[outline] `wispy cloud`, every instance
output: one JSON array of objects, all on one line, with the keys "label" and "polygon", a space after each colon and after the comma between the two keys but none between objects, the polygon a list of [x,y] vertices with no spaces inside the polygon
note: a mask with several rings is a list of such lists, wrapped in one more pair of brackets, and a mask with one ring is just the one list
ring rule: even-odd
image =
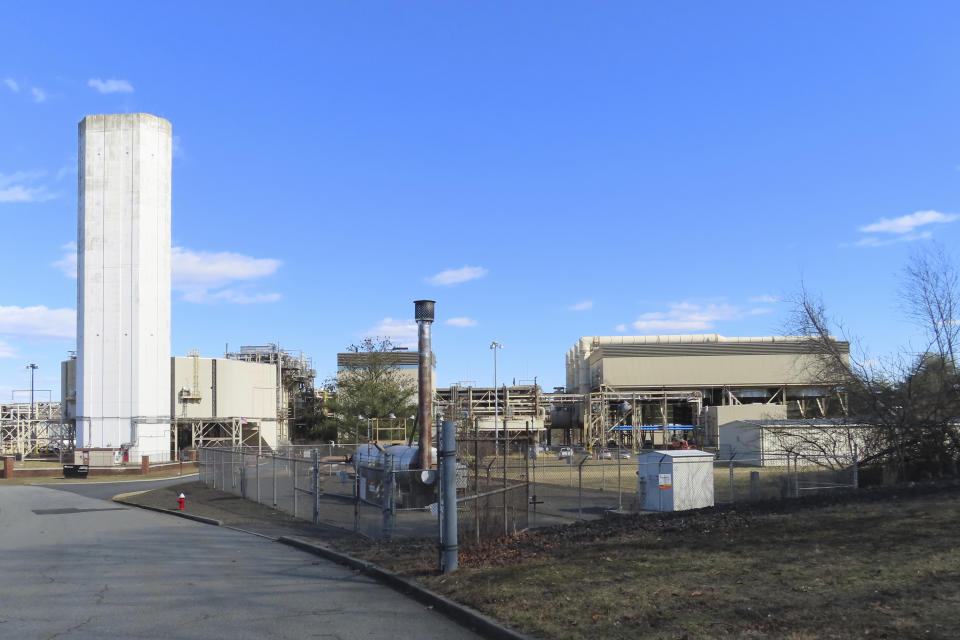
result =
[{"label": "wispy cloud", "polygon": [[9,77],[4,77],[3,82],[11,91],[15,92],[19,92],[20,87],[18,83],[13,79]]},{"label": "wispy cloud", "polygon": [[67,277],[77,279],[77,246],[75,242],[69,242],[61,246],[62,257],[50,265],[58,269]]},{"label": "wispy cloud", "polygon": [[930,239],[934,236],[931,231],[923,231],[922,232],[905,234],[893,237],[881,238],[874,236],[863,237],[852,246],[879,247],[886,246],[899,243]]},{"label": "wispy cloud", "polygon": [[72,339],[76,336],[76,310],[66,308],[52,309],[42,306],[21,307],[17,306],[0,306],[0,335],[22,337]]},{"label": "wispy cloud", "polygon": [[46,174],[42,171],[18,171],[11,174],[0,174],[0,203],[13,203],[42,202],[52,199],[57,196],[49,192],[46,186],[35,183]]},{"label": "wispy cloud", "polygon": [[623,333],[627,331],[627,327],[626,324],[620,324],[616,325],[615,330],[620,333]]},{"label": "wispy cloud", "polygon": [[[283,263],[279,260],[268,258],[255,258],[240,253],[195,251],[181,247],[172,247],[171,252],[171,289],[182,293],[182,300],[195,303],[209,303],[224,302],[238,304],[257,304],[277,302],[282,299],[282,294],[274,292],[252,292],[247,289],[247,283],[275,273]],[[66,277],[77,278],[77,246],[73,241],[61,246],[62,257],[50,265],[62,271]]]},{"label": "wispy cloud", "polygon": [[47,99],[47,95],[45,91],[41,89],[36,87],[32,87],[31,92],[34,102],[39,103],[45,102]]},{"label": "wispy cloud", "polygon": [[631,326],[638,331],[649,332],[661,332],[674,331],[681,332],[710,330],[715,328],[717,323],[727,321],[739,319],[747,316],[768,313],[770,309],[760,308],[745,309],[741,307],[727,304],[708,304],[702,305],[689,302],[668,303],[668,311],[642,313]]},{"label": "wispy cloud", "polygon": [[594,301],[582,301],[566,308],[571,311],[584,311],[592,309],[594,305]]},{"label": "wispy cloud", "polygon": [[173,289],[183,293],[183,300],[191,302],[227,302],[245,304],[275,302],[282,298],[279,293],[263,293],[249,292],[235,287],[223,288],[230,284],[247,282],[275,274],[282,264],[280,260],[269,258],[257,258],[234,252],[217,252],[195,251],[181,247],[173,247],[171,255],[171,285]]},{"label": "wispy cloud", "polygon": [[19,356],[15,348],[1,340],[0,341],[0,359],[7,358],[15,358]]},{"label": "wispy cloud", "polygon": [[105,80],[98,78],[91,78],[88,82],[88,86],[94,88],[102,94],[121,93],[131,93],[135,90],[129,81],[121,79],[109,79]]},{"label": "wispy cloud", "polygon": [[416,323],[411,320],[399,320],[388,317],[386,317],[373,327],[364,333],[364,336],[373,337],[377,336],[388,338],[396,346],[417,347],[417,333],[418,329]]},{"label": "wispy cloud", "polygon": [[477,321],[473,319],[466,317],[453,317],[446,320],[444,324],[457,327],[471,327],[477,325]]},{"label": "wispy cloud", "polygon": [[861,227],[860,231],[867,233],[890,233],[901,234],[910,233],[919,227],[931,224],[940,224],[949,223],[960,219],[960,215],[954,214],[946,214],[931,210],[921,211],[891,219],[882,218],[877,222]]},{"label": "wispy cloud", "polygon": [[748,302],[756,304],[770,304],[779,302],[779,298],[775,296],[765,294],[759,296],[753,297],[748,299]]},{"label": "wispy cloud", "polygon": [[453,285],[483,277],[487,273],[487,269],[482,267],[466,266],[458,269],[449,269],[441,272],[427,279],[428,282],[434,285],[445,286]]},{"label": "wispy cloud", "polygon": [[925,210],[891,219],[883,218],[870,224],[859,227],[859,231],[869,234],[882,234],[866,236],[855,242],[853,246],[862,246],[877,247],[897,243],[928,239],[932,237],[932,231],[928,229],[920,230],[924,226],[947,224],[960,219],[960,214],[948,214],[932,210]]},{"label": "wispy cloud", "polygon": [[201,291],[189,291],[184,294],[183,299],[190,302],[202,303],[223,302],[238,304],[257,304],[277,302],[283,297],[278,293],[247,293],[241,290],[233,289],[228,288],[213,292]]}]

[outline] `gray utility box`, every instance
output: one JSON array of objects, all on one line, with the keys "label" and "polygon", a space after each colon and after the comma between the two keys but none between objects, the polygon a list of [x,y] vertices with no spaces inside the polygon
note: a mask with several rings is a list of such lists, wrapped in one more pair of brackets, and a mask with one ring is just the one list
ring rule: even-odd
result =
[{"label": "gray utility box", "polygon": [[645,453],[638,456],[638,503],[641,509],[652,511],[677,511],[714,506],[714,485],[713,468],[714,454],[698,450],[664,450]]}]

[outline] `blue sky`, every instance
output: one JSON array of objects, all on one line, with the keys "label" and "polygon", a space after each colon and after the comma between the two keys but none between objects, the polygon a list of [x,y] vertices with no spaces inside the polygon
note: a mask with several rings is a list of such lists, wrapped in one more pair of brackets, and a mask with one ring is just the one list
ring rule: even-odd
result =
[{"label": "blue sky", "polygon": [[897,307],[899,272],[911,252],[934,241],[951,249],[960,236],[959,9],[955,3],[566,2],[167,3],[160,10],[117,2],[8,4],[0,24],[0,366],[0,399],[29,386],[28,361],[39,364],[37,387],[59,395],[59,362],[74,345],[76,282],[70,275],[76,235],[77,122],[86,114],[145,111],[171,120],[177,145],[173,162],[173,354],[221,355],[225,345],[275,343],[310,354],[321,378],[334,373],[336,352],[368,335],[389,335],[402,344],[414,338],[413,299],[437,299],[438,383],[492,383],[492,339],[506,345],[498,355],[501,381],[537,379],[546,387],[564,384],[564,352],[582,335],[717,333],[730,336],[778,334],[788,310],[787,299],[803,280],[876,356],[916,339]]}]

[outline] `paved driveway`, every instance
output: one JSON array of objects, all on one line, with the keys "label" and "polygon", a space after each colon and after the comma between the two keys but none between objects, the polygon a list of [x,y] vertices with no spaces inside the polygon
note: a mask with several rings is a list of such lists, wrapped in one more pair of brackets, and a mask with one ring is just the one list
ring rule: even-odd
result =
[{"label": "paved driveway", "polygon": [[0,487],[0,574],[3,584],[0,600],[0,638],[160,638],[476,638],[460,626],[362,575],[294,549],[255,536],[118,505],[69,492],[34,486]]}]

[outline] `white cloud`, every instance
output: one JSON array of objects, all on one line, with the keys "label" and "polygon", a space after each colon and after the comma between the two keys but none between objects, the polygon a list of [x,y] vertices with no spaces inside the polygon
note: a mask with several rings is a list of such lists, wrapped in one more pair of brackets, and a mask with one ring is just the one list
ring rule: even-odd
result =
[{"label": "white cloud", "polygon": [[31,92],[35,103],[40,103],[45,102],[47,98],[46,92],[36,87],[32,87]]},{"label": "white cloud", "polygon": [[198,286],[208,288],[220,286],[236,280],[248,280],[271,275],[277,271],[282,264],[280,260],[269,258],[254,258],[240,253],[195,251],[180,247],[173,247],[171,257],[173,287],[183,289]]},{"label": "white cloud", "polygon": [[13,79],[9,77],[5,77],[3,80],[4,84],[13,92],[19,92],[19,84]]},{"label": "white cloud", "polygon": [[75,242],[68,242],[60,247],[63,253],[61,258],[50,265],[62,271],[65,276],[71,278],[76,279],[77,275],[77,246]]},{"label": "white cloud", "polygon": [[747,300],[752,303],[766,304],[770,304],[779,302],[779,298],[775,296],[765,294],[760,296],[752,297]]},{"label": "white cloud", "polygon": [[465,266],[459,269],[449,269],[441,272],[427,279],[428,282],[434,285],[441,285],[445,286],[452,285],[483,277],[487,273],[487,269],[480,267]]},{"label": "white cloud", "polygon": [[583,311],[591,309],[594,305],[593,301],[582,301],[567,308],[572,311]]},{"label": "white cloud", "polygon": [[282,264],[280,260],[269,258],[254,258],[240,253],[195,251],[180,247],[172,247],[171,266],[172,289],[182,292],[184,301],[199,303],[225,302],[240,304],[250,304],[275,302],[281,299],[280,293],[257,293],[235,288],[222,288],[233,283],[249,281],[274,274]]},{"label": "white cloud", "polygon": [[5,358],[15,358],[19,356],[15,348],[1,340],[0,341],[0,359]]},{"label": "white cloud", "polygon": [[46,174],[41,171],[18,171],[11,174],[0,174],[0,203],[13,203],[42,202],[52,199],[57,196],[48,192],[47,186],[35,184],[37,180]]},{"label": "white cloud", "polygon": [[0,335],[5,335],[22,337],[74,339],[76,334],[76,312],[72,309],[50,309],[44,306],[21,307],[15,306],[0,306]]},{"label": "white cloud", "polygon": [[120,93],[132,93],[134,89],[129,81],[120,79],[111,79],[103,80],[99,78],[91,78],[88,82],[88,86],[97,89],[101,94]]},{"label": "white cloud", "polygon": [[186,301],[200,303],[225,302],[237,304],[256,304],[277,302],[283,297],[278,293],[247,293],[241,290],[233,289],[228,288],[213,292],[201,291],[196,290],[186,292],[182,298]]},{"label": "white cloud", "polygon": [[618,332],[623,333],[627,331],[627,326],[624,324],[620,324],[616,325],[615,330]]},{"label": "white cloud", "polygon": [[923,232],[913,233],[893,237],[879,238],[875,236],[868,236],[863,238],[856,242],[853,246],[879,247],[899,243],[929,239],[933,237],[932,231],[924,231]]},{"label": "white cloud", "polygon": [[473,319],[466,317],[454,317],[446,320],[445,323],[447,325],[459,327],[471,327],[477,325],[477,321]]},{"label": "white cloud", "polygon": [[411,320],[396,320],[387,316],[363,335],[373,337],[378,336],[388,338],[396,346],[404,346],[413,348],[417,348],[417,333],[418,329],[416,323]]},{"label": "white cloud", "polygon": [[931,210],[927,211],[920,211],[892,219],[882,218],[877,222],[858,228],[865,233],[880,233],[909,234],[919,227],[931,224],[946,224],[960,219],[960,214],[946,214]]},{"label": "white cloud", "polygon": [[650,312],[640,315],[636,321],[631,324],[634,329],[645,332],[682,332],[701,331],[713,329],[718,322],[740,319],[745,316],[766,313],[771,310],[762,308],[743,309],[740,307],[727,304],[711,304],[703,305],[686,302],[668,304],[668,311],[662,312]]}]

